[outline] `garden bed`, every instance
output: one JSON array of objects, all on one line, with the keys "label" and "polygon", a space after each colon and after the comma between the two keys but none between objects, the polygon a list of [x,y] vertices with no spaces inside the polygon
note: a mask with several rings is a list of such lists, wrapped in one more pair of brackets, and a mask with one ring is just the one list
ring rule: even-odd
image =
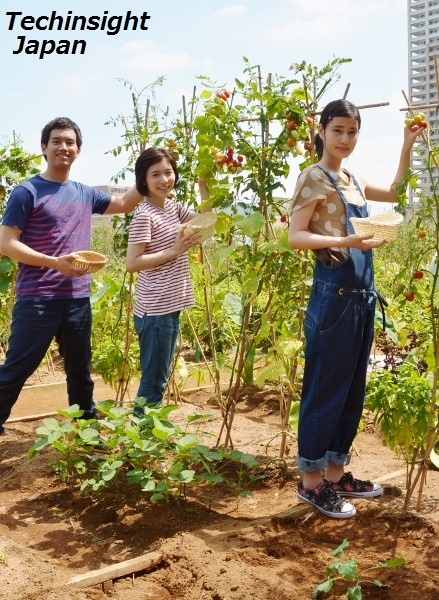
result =
[{"label": "garden bed", "polygon": [[[2,582],[0,597],[10,600],[102,600],[106,598],[125,600],[144,598],[159,600],[287,600],[310,597],[315,586],[326,579],[325,567],[333,560],[331,554],[346,538],[350,541],[349,556],[358,560],[361,570],[400,556],[406,560],[406,566],[369,573],[369,578],[389,582],[390,589],[382,589],[366,584],[362,585],[363,599],[437,600],[439,581],[439,473],[430,471],[419,512],[413,506],[404,513],[404,466],[384,444],[380,435],[370,421],[356,439],[352,468],[356,475],[381,481],[386,491],[381,500],[355,500],[357,517],[346,521],[328,519],[308,508],[295,512],[298,475],[294,462],[295,440],[291,441],[285,464],[274,459],[266,470],[266,477],[253,484],[250,497],[239,502],[224,488],[215,488],[210,508],[198,492],[177,503],[142,506],[140,512],[129,506],[98,505],[59,482],[50,471],[45,452],[30,463],[24,455],[35,439],[35,428],[41,423],[37,421],[10,423],[6,435],[0,439],[0,573]],[[277,392],[267,389],[245,388],[238,403],[232,438],[236,449],[255,454],[266,460],[270,456],[276,458],[280,440],[276,435],[279,421]],[[159,553],[161,558],[151,569],[115,578],[103,587],[100,583],[80,590],[67,585],[76,576],[152,553]],[[194,412],[212,412],[212,418],[203,428],[218,432],[222,420],[208,393],[201,391],[190,393],[176,413],[178,419]],[[342,598],[347,586],[337,586],[331,598]]]}]

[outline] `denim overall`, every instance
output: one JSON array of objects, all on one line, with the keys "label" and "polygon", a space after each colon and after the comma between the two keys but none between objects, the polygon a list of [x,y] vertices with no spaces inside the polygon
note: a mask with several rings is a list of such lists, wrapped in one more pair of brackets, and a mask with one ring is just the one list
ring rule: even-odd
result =
[{"label": "denim overall", "polygon": [[[349,256],[344,263],[334,269],[317,259],[309,302],[305,316],[305,364],[299,421],[297,466],[300,470],[311,472],[324,470],[328,462],[337,465],[348,465],[350,460],[350,449],[356,434],[364,404],[367,370],[374,329],[374,317],[377,295],[374,286],[372,251],[349,248]],[[367,217],[367,205],[359,206],[348,203],[340,187],[330,174],[324,171],[345,205],[347,235],[354,233],[349,217]],[[352,181],[364,199],[363,194],[355,178],[351,175]]]}]

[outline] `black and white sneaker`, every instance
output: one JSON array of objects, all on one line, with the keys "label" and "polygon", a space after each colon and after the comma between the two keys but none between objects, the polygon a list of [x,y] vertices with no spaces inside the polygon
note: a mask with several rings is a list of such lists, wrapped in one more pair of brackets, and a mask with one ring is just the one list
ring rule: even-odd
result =
[{"label": "black and white sneaker", "polygon": [[327,516],[339,519],[345,519],[353,517],[356,513],[355,507],[337,495],[330,482],[323,480],[318,486],[311,490],[305,489],[302,482],[299,485],[297,495],[298,499],[313,506]]},{"label": "black and white sneaker", "polygon": [[338,495],[345,497],[362,498],[373,498],[383,494],[383,487],[368,480],[361,480],[354,478],[351,472],[346,472],[338,482],[331,482],[332,487]]}]

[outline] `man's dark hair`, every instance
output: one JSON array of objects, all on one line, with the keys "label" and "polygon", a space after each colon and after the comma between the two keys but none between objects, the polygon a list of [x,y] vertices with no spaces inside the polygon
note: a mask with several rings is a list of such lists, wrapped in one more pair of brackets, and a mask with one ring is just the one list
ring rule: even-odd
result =
[{"label": "man's dark hair", "polygon": [[[82,145],[82,136],[81,131],[78,125],[67,117],[59,117],[52,120],[44,126],[42,130],[41,137],[41,144],[47,146],[49,141],[51,132],[56,129],[63,130],[71,129],[74,130],[76,137],[76,143],[79,150]],[[46,161],[47,159],[45,155]]]},{"label": "man's dark hair", "polygon": [[175,158],[168,150],[156,147],[150,147],[139,155],[135,165],[135,173],[136,187],[139,193],[146,197],[148,196],[149,191],[146,182],[146,178],[148,170],[151,166],[160,162],[165,158],[169,161],[173,170],[175,177],[175,182],[174,186],[178,183],[179,177]]}]

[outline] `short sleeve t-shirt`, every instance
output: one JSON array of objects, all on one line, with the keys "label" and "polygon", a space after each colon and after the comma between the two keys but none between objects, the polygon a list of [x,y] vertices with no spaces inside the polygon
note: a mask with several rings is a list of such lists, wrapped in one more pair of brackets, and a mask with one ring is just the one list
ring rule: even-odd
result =
[{"label": "short sleeve t-shirt", "polygon": [[[302,171],[298,178],[292,201],[291,214],[317,200],[316,207],[309,224],[309,230],[314,233],[322,235],[338,237],[347,235],[346,222],[346,212],[344,204],[337,191],[323,171],[316,165],[312,165]],[[365,202],[348,171],[343,171],[349,178],[349,182],[345,181],[335,173],[330,173],[344,193],[347,202],[363,207]],[[345,261],[349,254],[349,249],[334,247],[314,250],[316,257],[324,263],[334,267]],[[355,177],[363,193],[365,193],[366,182],[361,178]]]},{"label": "short sleeve t-shirt", "polygon": [[[1,224],[18,229],[22,232],[19,239],[33,250],[52,256],[59,256],[82,250],[89,250],[91,242],[91,217],[93,213],[103,214],[112,200],[110,195],[80,183],[72,181],[61,183],[46,180],[38,175],[20,184],[12,191]],[[66,277],[56,270],[19,263],[16,285],[16,299],[66,299],[88,297],[90,293],[90,274],[79,277]]]},{"label": "short sleeve t-shirt", "polygon": [[[133,311],[135,315],[141,318],[146,314],[150,316],[167,314],[185,309],[194,305],[194,299],[192,286],[190,278],[188,255],[185,253],[168,262],[151,269],[143,270],[139,272],[136,288],[136,297]],[[163,208],[153,205],[146,200],[137,207],[130,225],[128,244],[144,244],[144,254],[150,254],[171,248],[176,238],[178,225],[189,220],[191,211],[180,203],[168,198],[165,202]]]}]

